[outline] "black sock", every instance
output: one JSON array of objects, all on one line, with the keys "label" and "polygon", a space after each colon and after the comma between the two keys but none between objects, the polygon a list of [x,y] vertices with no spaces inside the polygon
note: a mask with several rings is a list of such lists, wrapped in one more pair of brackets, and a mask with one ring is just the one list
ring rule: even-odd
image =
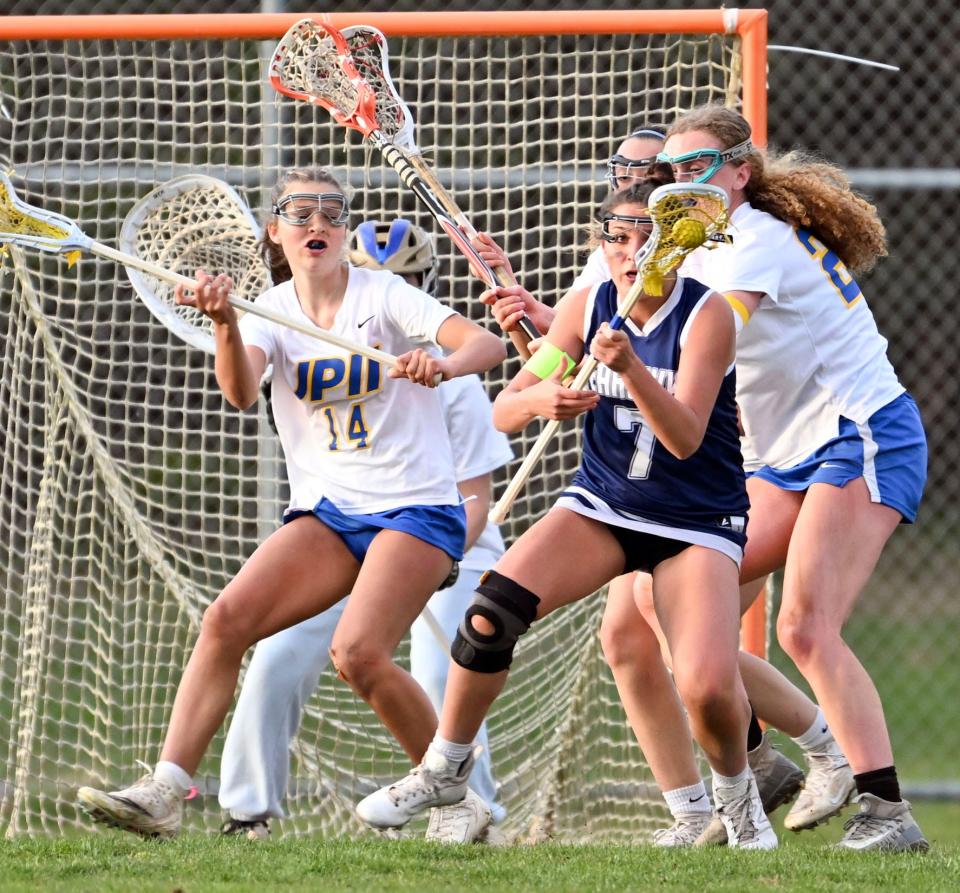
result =
[{"label": "black sock", "polygon": [[901,802],[901,794],[895,766],[891,766],[854,775],[858,795],[868,793],[890,802]]},{"label": "black sock", "polygon": [[752,751],[759,747],[762,742],[762,737],[763,733],[758,721],[757,717],[751,705],[751,712],[750,723],[748,728],[747,747],[747,752]]}]

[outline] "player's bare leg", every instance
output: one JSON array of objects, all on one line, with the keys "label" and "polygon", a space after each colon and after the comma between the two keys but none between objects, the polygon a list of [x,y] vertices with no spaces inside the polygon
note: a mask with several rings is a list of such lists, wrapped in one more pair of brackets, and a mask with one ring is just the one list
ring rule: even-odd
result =
[{"label": "player's bare leg", "polygon": [[[338,536],[314,518],[304,517],[281,527],[260,546],[204,614],[201,630],[179,686],[158,767],[130,788],[110,793],[85,787],[78,791],[78,802],[97,820],[142,834],[169,836],[179,831],[183,798],[189,789],[192,775],[231,704],[244,652],[256,641],[313,615],[336,603],[352,587],[359,565]],[[317,575],[314,564],[302,561],[304,553],[314,555],[325,573]]]},{"label": "player's bare leg", "polygon": [[[906,807],[901,809],[892,751],[879,695],[866,670],[843,640],[842,631],[879,558],[884,545],[900,522],[900,513],[889,507],[871,502],[865,481],[860,477],[841,488],[825,484],[810,486],[793,532],[784,575],[783,598],[777,625],[778,640],[812,686],[827,719],[856,774],[882,772],[891,777],[893,793],[889,800],[866,792],[860,795],[861,814],[846,824],[847,832],[840,845],[857,849],[881,848],[926,849],[928,845]],[[869,828],[883,825],[883,832],[867,833]]]},{"label": "player's bare leg", "polygon": [[738,670],[739,628],[739,567],[726,556],[705,547],[693,546],[657,565],[653,577],[654,606],[673,659],[675,684],[687,709],[692,730],[713,769],[717,811],[727,831],[730,846],[765,850],[778,844],[763,808],[753,775],[747,764],[746,747],[750,709]]},{"label": "player's bare leg", "polygon": [[[610,584],[600,635],[605,658],[612,671],[628,720],[674,819],[673,826],[654,831],[654,844],[661,846],[691,846],[709,824],[712,816],[712,807],[696,761],[686,715],[661,652],[660,629],[655,619],[652,626],[640,611],[634,599],[634,574],[620,576]],[[724,843],[727,832],[721,827]],[[652,600],[648,606],[653,614]]]},{"label": "player's bare leg", "polygon": [[411,759],[418,762],[429,744],[436,726],[436,714],[425,692],[405,670],[393,662],[392,656],[397,646],[430,597],[450,571],[451,559],[439,549],[411,535],[397,531],[382,530],[372,542],[334,635],[331,647],[331,658],[337,671],[358,695],[368,702]]}]

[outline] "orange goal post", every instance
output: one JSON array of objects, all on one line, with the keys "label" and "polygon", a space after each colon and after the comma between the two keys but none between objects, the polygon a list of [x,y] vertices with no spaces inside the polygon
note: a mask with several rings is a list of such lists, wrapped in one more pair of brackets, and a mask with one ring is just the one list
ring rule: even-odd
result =
[{"label": "orange goal post", "polygon": [[[223,405],[208,356],[179,341],[138,301],[122,269],[88,255],[71,267],[61,256],[9,249],[0,305],[0,422],[7,433],[0,465],[0,718],[10,731],[0,738],[0,829],[7,835],[57,833],[87,823],[73,805],[78,785],[116,786],[129,781],[137,760],[155,761],[178,681],[204,608],[275,525],[286,498],[282,460],[264,408],[242,414]],[[766,142],[766,11],[727,10],[600,12],[339,13],[322,16],[335,27],[370,24],[388,36],[392,75],[417,124],[417,141],[473,223],[504,245],[524,286],[550,303],[562,293],[585,261],[583,233],[606,189],[604,161],[627,133],[709,100],[737,106],[750,119],[758,145]],[[464,262],[388,166],[317,108],[276,95],[265,73],[275,43],[301,15],[261,15],[28,16],[0,18],[0,164],[29,203],[67,215],[94,239],[113,245],[129,208],[157,185],[182,174],[206,174],[229,182],[256,212],[281,169],[315,164],[332,168],[352,190],[352,220],[403,215],[435,234],[441,262],[440,298],[478,321],[488,317]],[[524,637],[508,689],[489,718],[491,753],[507,815],[506,836],[591,840],[636,840],[664,821],[664,807],[622,713],[596,634],[604,599],[592,598],[558,612]],[[285,833],[361,834],[352,805],[375,786],[404,772],[407,760],[363,703],[327,672],[292,744]],[[563,428],[503,528],[510,541],[545,511],[578,462],[578,431]],[[199,769],[199,796],[187,805],[187,827],[214,830],[221,819],[216,799],[222,733]],[[744,622],[744,646],[764,654],[766,634],[762,605]],[[517,369],[515,359],[486,378],[495,394]],[[534,430],[514,439],[517,463],[536,437]],[[516,463],[498,475],[498,487],[507,481]]]}]

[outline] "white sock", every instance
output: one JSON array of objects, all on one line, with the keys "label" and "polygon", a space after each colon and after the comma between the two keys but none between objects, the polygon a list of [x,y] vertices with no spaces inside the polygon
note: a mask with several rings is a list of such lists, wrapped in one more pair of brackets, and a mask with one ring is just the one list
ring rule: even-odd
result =
[{"label": "white sock", "polygon": [[663,797],[675,819],[681,816],[701,813],[708,814],[712,812],[712,805],[702,780],[696,784],[663,792]]},{"label": "white sock", "polygon": [[816,716],[810,727],[801,735],[792,739],[804,752],[816,752],[824,749],[825,745],[833,741],[833,736],[822,712],[818,706]]},{"label": "white sock", "polygon": [[714,795],[719,804],[723,801],[728,802],[744,794],[749,783],[752,778],[752,773],[748,765],[743,771],[735,776],[728,777],[721,775],[714,770],[712,774]]},{"label": "white sock", "polygon": [[463,744],[449,741],[436,734],[430,746],[434,751],[441,754],[450,762],[457,764],[463,763],[472,752],[475,744],[471,743]]},{"label": "white sock", "polygon": [[191,776],[177,764],[167,761],[159,761],[154,768],[153,777],[164,782],[185,795],[189,792],[193,784]]}]

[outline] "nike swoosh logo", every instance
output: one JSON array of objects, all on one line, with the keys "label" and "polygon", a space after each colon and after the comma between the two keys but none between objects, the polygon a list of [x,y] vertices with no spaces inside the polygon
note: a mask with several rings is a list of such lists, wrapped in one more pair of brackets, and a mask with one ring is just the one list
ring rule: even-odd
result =
[{"label": "nike swoosh logo", "polygon": [[693,803],[698,801],[703,798],[706,794],[702,794],[695,798],[688,798],[690,803]]},{"label": "nike swoosh logo", "polygon": [[825,726],[821,728],[821,734],[825,734],[828,730],[829,726]]},{"label": "nike swoosh logo", "polygon": [[364,325],[370,321],[375,318],[375,315],[372,315],[358,324],[358,329],[363,327]]}]

